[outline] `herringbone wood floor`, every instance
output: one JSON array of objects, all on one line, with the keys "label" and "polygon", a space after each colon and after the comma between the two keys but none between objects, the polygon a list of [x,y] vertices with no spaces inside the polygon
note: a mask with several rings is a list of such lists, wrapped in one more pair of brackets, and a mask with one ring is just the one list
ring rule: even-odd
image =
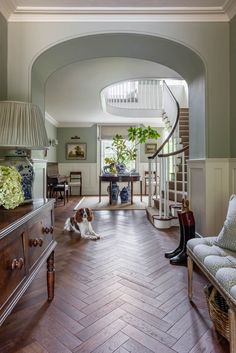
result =
[{"label": "herringbone wood floor", "polygon": [[178,231],[174,230],[166,232],[157,230],[148,222],[144,211],[96,211],[93,226],[102,236],[101,240],[94,242],[71,238],[62,232],[64,222],[68,215],[72,214],[73,207],[78,200],[73,199],[64,207],[58,205],[55,211],[55,235],[58,241],[56,252],[56,289],[54,301],[49,305],[46,300],[46,291],[45,270],[40,273],[0,329],[0,353],[112,353],[150,353],[154,352],[163,353],[199,353],[204,352],[229,353],[228,342],[216,335],[209,318],[203,292],[205,281],[199,272],[194,274],[194,299],[195,305],[191,306],[187,298],[187,272],[185,266],[171,266],[163,255],[166,250],[174,249],[178,242]]}]

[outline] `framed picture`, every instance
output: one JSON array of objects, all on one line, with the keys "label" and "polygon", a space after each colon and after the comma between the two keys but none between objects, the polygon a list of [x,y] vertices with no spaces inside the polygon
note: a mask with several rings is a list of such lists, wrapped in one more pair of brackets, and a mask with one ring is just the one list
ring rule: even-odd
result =
[{"label": "framed picture", "polygon": [[87,148],[86,143],[67,143],[66,148],[66,159],[71,160],[85,160],[87,157]]},{"label": "framed picture", "polygon": [[148,154],[154,154],[157,150],[157,144],[155,143],[146,143],[145,146],[145,153]]}]

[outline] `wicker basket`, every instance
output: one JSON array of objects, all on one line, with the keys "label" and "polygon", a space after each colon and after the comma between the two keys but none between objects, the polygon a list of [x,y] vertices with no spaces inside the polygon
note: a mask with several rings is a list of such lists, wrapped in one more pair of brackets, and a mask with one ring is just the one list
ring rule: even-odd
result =
[{"label": "wicker basket", "polygon": [[229,341],[229,325],[228,310],[229,308],[225,300],[215,288],[211,285],[207,285],[204,289],[206,296],[208,306],[209,314],[214,324],[216,331],[224,337]]}]

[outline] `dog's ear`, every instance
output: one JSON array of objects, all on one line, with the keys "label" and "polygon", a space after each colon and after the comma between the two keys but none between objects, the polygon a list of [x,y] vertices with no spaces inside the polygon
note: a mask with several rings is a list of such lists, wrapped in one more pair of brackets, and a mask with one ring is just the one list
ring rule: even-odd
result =
[{"label": "dog's ear", "polygon": [[93,221],[93,214],[92,209],[88,208],[86,208],[86,212],[88,217],[88,221],[91,222]]},{"label": "dog's ear", "polygon": [[80,210],[79,208],[75,214],[74,219],[77,221],[75,222],[81,223],[83,220],[83,216],[82,218],[83,213],[83,209],[80,208]]}]

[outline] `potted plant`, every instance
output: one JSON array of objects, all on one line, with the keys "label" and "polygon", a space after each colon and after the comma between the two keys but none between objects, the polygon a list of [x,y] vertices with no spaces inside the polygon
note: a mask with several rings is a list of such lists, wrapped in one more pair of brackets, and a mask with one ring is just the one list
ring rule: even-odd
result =
[{"label": "potted plant", "polygon": [[129,161],[136,160],[137,156],[137,145],[145,143],[149,139],[158,139],[161,135],[154,129],[149,126],[144,128],[140,127],[132,127],[128,128],[128,140],[135,143],[131,147],[127,145],[127,141],[122,135],[116,134],[113,138],[112,143],[112,147],[105,147],[113,152],[113,156],[105,158],[106,170],[111,173],[116,174],[118,168],[119,173],[119,165],[125,165]]},{"label": "potted plant", "polygon": [[[106,165],[104,168],[104,173],[114,174],[118,173],[123,174],[126,172],[126,165],[128,161],[136,160],[137,156],[137,145],[145,143],[149,139],[158,139],[161,135],[154,129],[149,126],[146,128],[136,127],[132,127],[128,128],[128,140],[135,143],[131,146],[129,146],[126,139],[122,135],[116,134],[113,138],[111,147],[105,147],[113,152],[113,156],[105,158]],[[119,193],[119,187],[116,182],[112,182],[112,202],[115,203],[117,202]],[[122,203],[128,202],[129,194],[129,184],[128,187],[122,189],[120,193]]]}]

